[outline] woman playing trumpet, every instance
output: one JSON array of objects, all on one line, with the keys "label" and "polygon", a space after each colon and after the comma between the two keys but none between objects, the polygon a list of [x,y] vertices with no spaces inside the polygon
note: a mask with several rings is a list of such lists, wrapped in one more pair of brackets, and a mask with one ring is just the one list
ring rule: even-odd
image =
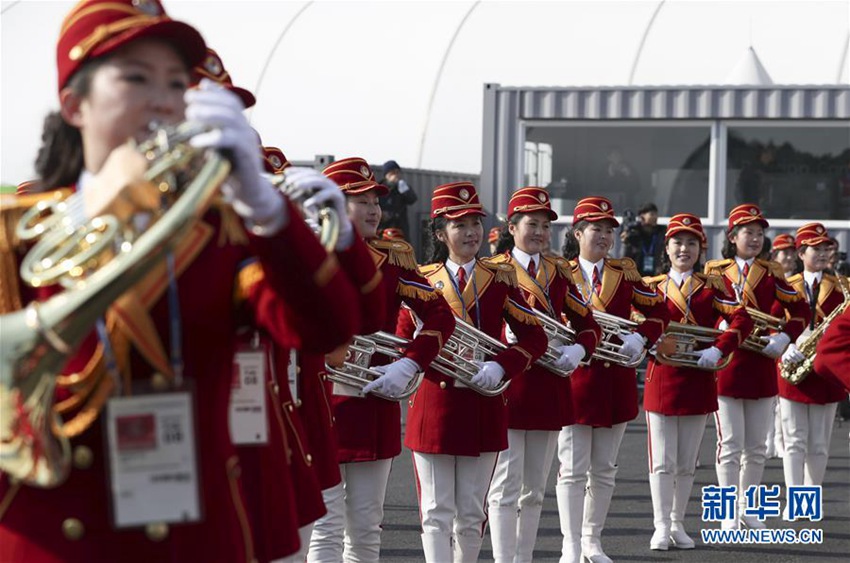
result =
[{"label": "woman playing trumpet", "polygon": [[[474,562],[478,559],[486,517],[484,503],[498,452],[507,448],[507,415],[504,396],[485,396],[451,378],[437,372],[432,367],[427,370],[422,385],[409,402],[405,444],[413,453],[422,524],[422,541],[426,560],[435,563],[450,561]],[[498,340],[505,321],[517,337],[517,342],[483,363],[469,383],[487,391],[522,374],[547,349],[546,335],[520,293],[513,266],[477,259],[483,237],[482,218],[485,214],[474,186],[466,181],[438,186],[432,195],[430,264],[420,268],[431,285],[441,290],[456,317]],[[416,329],[415,318],[406,310],[400,314],[398,334],[411,339]]]},{"label": "woman playing trumpet", "polygon": [[714,339],[714,344],[698,351],[697,366],[691,367],[667,365],[654,358],[650,359],[646,375],[644,397],[648,435],[649,480],[653,504],[655,531],[650,542],[650,549],[667,550],[670,545],[682,549],[692,549],[695,544],[684,530],[684,515],[693,483],[697,457],[708,414],[717,410],[717,390],[713,370],[720,360],[735,351],[754,325],[744,307],[728,296],[721,278],[695,273],[701,248],[706,239],[699,217],[689,214],[677,214],[670,219],[665,236],[666,261],[669,268],[669,273],[643,279],[646,283],[657,290],[664,299],[672,321],[699,327],[714,327],[720,318],[727,320],[728,328]]},{"label": "woman playing trumpet", "polygon": [[[560,429],[574,421],[570,379],[560,376],[540,366],[532,366],[524,376],[515,379],[505,393],[508,401],[508,449],[500,452],[488,499],[493,556],[497,562],[531,561],[543,503],[545,485],[551,466]],[[551,207],[548,193],[540,187],[526,187],[516,191],[511,197],[508,206],[508,224],[500,242],[508,251],[493,258],[494,263],[507,265],[515,269],[520,288],[530,306],[560,322],[565,314],[576,334],[575,344],[560,347],[557,368],[569,373],[593,354],[600,337],[600,329],[582,300],[572,280],[567,262],[563,259],[546,257],[543,253],[550,239],[550,223],[558,217]]]},{"label": "woman playing trumpet", "polygon": [[[778,380],[780,409],[785,446],[783,464],[786,487],[805,485],[822,485],[827,463],[831,433],[838,402],[847,397],[843,388],[831,379],[824,378],[816,371],[795,385],[780,376]],[[814,329],[827,316],[844,302],[844,293],[840,285],[842,280],[823,271],[828,267],[829,236],[824,226],[819,223],[809,223],[797,230],[795,240],[797,254],[803,265],[803,272],[787,278],[788,283],[804,296],[811,311],[810,329]],[[792,365],[806,359],[794,343],[790,343],[779,364]]]}]

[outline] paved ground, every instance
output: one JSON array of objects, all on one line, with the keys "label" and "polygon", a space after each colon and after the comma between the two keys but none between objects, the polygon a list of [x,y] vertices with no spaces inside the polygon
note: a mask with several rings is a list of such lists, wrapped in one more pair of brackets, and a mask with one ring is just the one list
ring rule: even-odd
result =
[{"label": "paved ground", "polygon": [[[642,414],[628,426],[619,455],[619,469],[615,493],[603,537],[603,545],[608,555],[616,561],[705,562],[741,563],[750,562],[850,562],[850,451],[848,439],[850,423],[836,423],[833,433],[830,459],[824,485],[824,520],[818,523],[790,524],[794,528],[817,528],[823,530],[824,541],[822,545],[706,546],[698,540],[696,550],[659,552],[649,550],[648,546],[652,531],[651,500],[647,478],[646,425]],[[383,540],[382,561],[395,562],[422,561],[418,512],[410,452],[405,450],[394,463],[387,496]],[[561,543],[555,494],[555,470],[553,466],[546,493],[545,504],[535,552],[535,561],[558,561]],[[693,538],[700,526],[699,513],[701,508],[699,486],[716,483],[713,461],[715,430],[711,419],[701,446],[701,461],[689,506],[688,529]],[[768,462],[764,483],[783,483],[781,460],[774,459]],[[488,537],[481,554],[481,561],[493,560]],[[771,529],[790,525],[774,519],[767,524]]]}]

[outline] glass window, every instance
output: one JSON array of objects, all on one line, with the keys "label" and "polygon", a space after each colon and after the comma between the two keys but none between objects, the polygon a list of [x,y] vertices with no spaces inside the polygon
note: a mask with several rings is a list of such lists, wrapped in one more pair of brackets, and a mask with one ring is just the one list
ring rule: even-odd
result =
[{"label": "glass window", "polygon": [[710,125],[674,125],[667,124],[617,124],[596,126],[576,124],[552,126],[527,126],[526,142],[551,145],[551,182],[548,186],[556,211],[563,215],[571,215],[577,200],[589,195],[603,195],[611,200],[618,215],[629,209],[635,211],[643,202],[652,201],[657,205],[660,215],[667,216],[680,212],[691,212],[703,217],[707,216],[710,139]]},{"label": "glass window", "polygon": [[729,209],[740,203],[758,203],[767,217],[794,219],[845,219],[850,217],[850,126],[842,124],[836,126],[819,125],[805,126],[772,125],[752,126],[729,126],[727,130],[727,205]]}]

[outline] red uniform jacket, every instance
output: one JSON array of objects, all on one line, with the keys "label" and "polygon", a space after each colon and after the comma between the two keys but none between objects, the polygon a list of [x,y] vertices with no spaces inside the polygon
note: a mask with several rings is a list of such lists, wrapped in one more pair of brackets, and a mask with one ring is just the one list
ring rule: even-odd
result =
[{"label": "red uniform jacket", "polygon": [[[167,537],[155,543],[141,529],[115,530],[111,523],[108,473],[101,418],[97,416],[112,388],[111,379],[105,375],[101,359],[78,356],[68,366],[73,369],[83,366],[80,376],[86,383],[60,382],[67,392],[58,396],[65,420],[65,431],[71,433],[75,463],[66,482],[54,489],[46,490],[11,484],[6,476],[0,476],[0,561],[156,561],[223,560],[241,562],[256,559],[255,544],[242,492],[240,463],[230,439],[227,418],[237,322],[233,299],[237,268],[252,252],[259,257],[275,291],[287,299],[295,294],[305,303],[328,301],[351,296],[352,289],[333,269],[309,228],[301,221],[293,220],[278,234],[269,238],[249,238],[250,245],[236,244],[224,234],[246,234],[232,213],[209,211],[182,241],[176,241],[175,257],[182,329],[182,349],[186,379],[195,383],[195,412],[199,425],[196,436],[204,518],[200,523],[170,526]],[[166,271],[163,264],[115,303],[107,318],[113,346],[126,381],[148,381],[163,357],[169,358],[169,314]],[[68,539],[62,527],[82,531],[80,539]],[[295,263],[304,269],[301,276],[291,275]],[[321,288],[312,280],[320,272],[325,284]],[[269,306],[262,314],[277,315],[277,309]],[[289,205],[290,217],[297,217],[297,210]]]},{"label": "red uniform jacket", "polygon": [[[783,270],[777,262],[755,259],[742,289],[742,304],[769,314],[775,314],[773,308],[777,300],[789,317],[784,331],[794,342],[804,328],[808,320],[808,309],[801,296],[785,280]],[[726,368],[718,371],[718,395],[744,399],[756,399],[774,396],[778,393],[776,378],[776,361],[759,353],[740,349]],[[709,260],[705,266],[705,273],[722,277],[729,294],[736,295],[735,285],[741,286],[741,275],[735,259]]]},{"label": "red uniform jacket", "polygon": [[[428,367],[423,383],[409,402],[405,444],[412,451],[431,454],[477,456],[482,452],[497,452],[507,448],[507,416],[504,396],[486,397],[468,388],[456,386],[455,380]],[[461,297],[456,291],[451,274],[443,262],[421,268],[432,287],[441,289],[455,316],[476,327],[480,319],[480,330],[498,340],[501,336],[503,321],[507,322],[519,341],[491,359],[505,368],[505,378],[515,384],[534,361],[546,351],[547,338],[540,324],[530,311],[518,287],[515,270],[511,265],[494,263],[484,260],[477,262]],[[411,339],[416,327],[415,321],[408,310],[401,310],[397,334]]]},{"label": "red uniform jacket", "polygon": [[[648,285],[656,289],[664,299],[670,316],[670,321],[713,328],[721,317],[728,321],[729,327],[715,339],[714,344],[726,357],[736,351],[741,343],[752,330],[753,323],[745,308],[738,305],[735,299],[726,294],[724,282],[718,277],[695,273],[686,280],[681,289],[667,274],[643,279]],[[644,410],[671,416],[707,414],[718,410],[716,378],[715,372],[703,369],[668,366],[651,357],[645,379]]]},{"label": "red uniform jacket", "polygon": [[[571,280],[567,261],[560,258],[543,257],[537,272],[536,280],[532,280],[528,273],[508,252],[494,257],[492,262],[511,265],[515,269],[521,291],[530,306],[556,319],[565,314],[577,334],[576,342],[584,346],[588,358],[593,352],[601,334],[598,326],[581,300],[578,292]],[[557,375],[542,367],[534,365],[522,376],[515,379],[505,393],[508,404],[508,429],[556,431],[574,422],[571,383],[572,377],[566,378]]]},{"label": "red uniform jacket", "polygon": [[[795,386],[778,375],[779,395],[783,398],[803,403],[814,404],[824,404],[841,401],[846,398],[847,394],[842,387],[833,380],[822,376],[815,371]],[[825,273],[822,278],[818,293],[817,305],[815,311],[815,323],[818,324],[844,301],[844,295],[839,285],[839,281],[837,277]],[[792,285],[800,295],[807,295],[803,274],[797,274],[787,279],[788,283]],[[850,363],[845,367],[850,368]],[[806,298],[805,303],[809,304]]]},{"label": "red uniform jacket", "polygon": [[[637,308],[647,319],[637,328],[637,332],[647,338],[647,346],[651,346],[663,332],[669,319],[669,312],[657,292],[643,283],[632,259],[626,258],[618,260],[605,258],[601,291],[598,296],[592,289],[591,284],[585,281],[577,259],[571,261],[573,281],[581,288],[582,295],[591,295],[591,308],[629,320],[632,307]],[[588,366],[580,367],[572,374],[573,400],[577,423],[597,427],[608,427],[635,419],[638,412],[636,370],[592,359]]]},{"label": "red uniform jacket", "polygon": [[850,393],[850,349],[850,306],[834,320],[827,329],[817,347],[814,368],[819,375],[832,378],[841,384],[846,392]]},{"label": "red uniform jacket", "polygon": [[[402,241],[385,241],[373,239],[369,243],[375,265],[383,274],[384,299],[387,313],[383,331],[395,333],[399,309],[403,301],[425,323],[418,336],[406,349],[405,356],[413,360],[423,369],[430,364],[454,329],[454,318],[448,305],[440,292],[431,287],[418,271],[411,245]],[[334,395],[332,401],[339,447],[338,462],[343,463],[388,459],[398,455],[401,449],[400,407],[398,402],[381,399],[373,396],[361,397]],[[378,358],[378,365],[386,362],[386,358]]]}]

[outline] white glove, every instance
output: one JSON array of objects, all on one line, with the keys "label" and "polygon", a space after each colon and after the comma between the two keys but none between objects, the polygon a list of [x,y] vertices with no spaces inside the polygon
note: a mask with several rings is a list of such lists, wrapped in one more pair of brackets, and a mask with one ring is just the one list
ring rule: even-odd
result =
[{"label": "white glove", "polygon": [[555,363],[556,367],[567,372],[572,372],[578,367],[581,361],[586,356],[586,350],[582,345],[578,344],[572,345],[565,345],[558,348],[561,355]]},{"label": "white glove", "polygon": [[508,344],[511,345],[518,343],[518,339],[513,331],[511,329],[509,324],[505,324],[505,337]]},{"label": "white glove", "polygon": [[724,319],[722,319],[718,326],[719,331],[724,331],[728,329],[729,325],[729,323]]},{"label": "white glove", "polygon": [[623,342],[619,350],[619,353],[629,357],[631,362],[635,362],[642,353],[646,343],[645,337],[637,333],[625,333],[620,336]]},{"label": "white glove", "polygon": [[475,362],[480,368],[477,374],[470,380],[472,384],[476,385],[485,389],[492,390],[498,386],[505,374],[504,370],[498,362],[491,361],[485,362]]},{"label": "white glove", "polygon": [[804,362],[806,358],[799,350],[795,343],[790,343],[782,356],[782,362],[789,364],[795,364]]},{"label": "white glove", "polygon": [[722,352],[715,346],[708,347],[709,348],[699,351],[698,367],[703,368],[712,368],[716,366],[722,357]]},{"label": "white glove", "polygon": [[244,108],[239,97],[211,80],[202,79],[197,89],[188,90],[185,94],[187,120],[211,127],[210,131],[197,135],[189,141],[192,146],[202,148],[228,149],[233,165],[231,176],[222,188],[222,193],[232,204],[235,211],[259,234],[272,235],[285,226],[288,219],[283,201],[269,181],[262,176],[261,158],[258,135],[251,127],[243,113]]},{"label": "white glove", "polygon": [[406,389],[409,383],[420,370],[420,368],[416,362],[408,358],[402,358],[387,365],[374,367],[373,369],[383,374],[383,375],[365,386],[363,389],[364,394],[376,391],[388,396],[397,397]]},{"label": "white glove", "polygon": [[400,179],[398,183],[398,189],[400,193],[404,193],[410,190],[410,188],[406,181],[402,179]]},{"label": "white glove", "polygon": [[317,219],[320,208],[330,206],[335,210],[340,220],[340,231],[336,249],[340,251],[349,248],[354,240],[354,229],[347,215],[346,202],[345,196],[336,183],[323,174],[311,168],[301,167],[291,167],[284,170],[285,182],[282,188],[292,199],[298,199],[309,196],[304,202],[302,207],[308,219]]},{"label": "white glove", "polygon": [[768,357],[775,359],[779,358],[789,345],[790,341],[790,338],[786,333],[783,332],[768,336],[761,337],[762,341],[767,343],[763,350],[763,354]]}]

